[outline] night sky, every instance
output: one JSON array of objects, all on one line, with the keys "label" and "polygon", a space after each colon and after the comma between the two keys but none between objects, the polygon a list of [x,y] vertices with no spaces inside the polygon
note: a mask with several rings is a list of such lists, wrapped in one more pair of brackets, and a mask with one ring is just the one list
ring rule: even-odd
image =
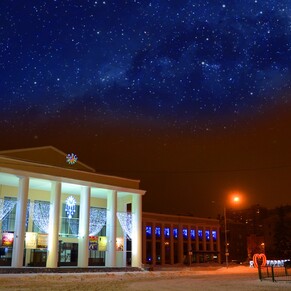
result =
[{"label": "night sky", "polygon": [[75,1],[71,0],[31,1],[4,1],[0,1],[0,150],[50,145],[69,153],[74,152],[81,161],[95,168],[97,172],[141,180],[141,188],[147,191],[143,201],[143,211],[191,214],[198,216],[212,216],[221,212],[230,192],[239,191],[244,197],[243,207],[259,203],[269,208],[291,203],[291,0],[225,0],[208,0],[184,1],[180,0],[142,1]]}]

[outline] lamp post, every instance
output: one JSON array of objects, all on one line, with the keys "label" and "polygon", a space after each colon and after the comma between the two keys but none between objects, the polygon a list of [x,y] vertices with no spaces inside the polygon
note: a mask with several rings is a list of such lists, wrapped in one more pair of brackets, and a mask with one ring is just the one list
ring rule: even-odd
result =
[{"label": "lamp post", "polygon": [[224,219],[225,235],[225,254],[226,268],[228,268],[228,258],[229,254],[228,249],[228,245],[227,230],[227,225],[226,212],[226,208],[224,205]]},{"label": "lamp post", "polygon": [[[228,260],[229,254],[228,244],[227,227],[227,222],[226,211],[226,207],[224,204],[224,220],[225,236],[225,255],[226,267],[227,269],[229,264]],[[237,204],[238,203],[240,202],[240,196],[235,195],[234,197],[233,195],[232,202]]]}]

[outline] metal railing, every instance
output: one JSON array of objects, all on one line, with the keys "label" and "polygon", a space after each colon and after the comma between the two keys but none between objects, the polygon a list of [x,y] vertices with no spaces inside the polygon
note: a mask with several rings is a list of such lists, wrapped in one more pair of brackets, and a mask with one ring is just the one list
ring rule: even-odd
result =
[{"label": "metal railing", "polygon": [[264,280],[272,280],[273,282],[282,281],[289,281],[291,284],[291,270],[290,266],[276,266],[270,265],[272,266],[258,266],[258,272],[259,278],[261,281]]}]

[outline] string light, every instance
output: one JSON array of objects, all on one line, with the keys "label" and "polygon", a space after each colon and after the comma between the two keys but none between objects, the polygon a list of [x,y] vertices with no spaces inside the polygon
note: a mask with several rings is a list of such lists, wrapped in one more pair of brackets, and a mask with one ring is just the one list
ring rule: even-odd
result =
[{"label": "string light", "polygon": [[31,209],[33,209],[33,219],[34,223],[40,231],[44,233],[48,233],[49,231],[49,219],[50,207],[50,203],[42,201],[35,201],[30,203],[32,203]]},{"label": "string light", "polygon": [[0,221],[4,219],[12,210],[16,204],[17,200],[11,199],[4,199],[0,198]]},{"label": "string light", "polygon": [[[32,219],[35,226],[40,232],[48,234],[49,232],[49,227],[50,203],[45,201],[31,201],[28,205],[29,211],[32,215]],[[106,209],[91,207],[90,212],[89,231],[91,237],[99,233],[106,223],[107,214]],[[75,212],[76,200],[71,196],[66,199],[66,205],[65,210],[67,214],[68,218],[68,225],[72,234],[77,236],[79,225],[79,219],[71,219]],[[10,199],[6,200],[0,198],[0,220],[2,220],[9,214],[16,204],[18,200],[12,200]]]},{"label": "string light", "polygon": [[125,234],[131,239],[132,237],[132,213],[124,212],[117,212],[117,216],[121,226]]},{"label": "string light", "polygon": [[79,219],[69,219],[68,222],[69,227],[71,231],[71,234],[77,236],[78,236],[79,223]]},{"label": "string light", "polygon": [[[45,233],[49,233],[49,227],[50,203],[43,201],[35,201],[30,203],[29,208],[33,213],[32,218],[34,225],[38,228],[40,232]],[[107,214],[106,209],[90,207],[89,234],[91,236],[97,235],[106,224]],[[72,219],[75,212],[76,201],[73,196],[69,196],[66,200],[66,205],[65,210],[67,214],[68,218],[68,225],[71,231],[71,234],[76,235],[78,234],[79,223],[79,219]],[[118,212],[117,216],[121,226],[125,234],[131,239],[132,235],[132,214],[128,213]],[[15,206],[17,201],[15,200],[6,200],[0,199],[0,220],[3,220]]]},{"label": "string light", "polygon": [[90,236],[93,236],[99,233],[103,227],[106,223],[106,210],[104,209],[100,209],[91,207],[90,210],[90,215],[89,230]]}]

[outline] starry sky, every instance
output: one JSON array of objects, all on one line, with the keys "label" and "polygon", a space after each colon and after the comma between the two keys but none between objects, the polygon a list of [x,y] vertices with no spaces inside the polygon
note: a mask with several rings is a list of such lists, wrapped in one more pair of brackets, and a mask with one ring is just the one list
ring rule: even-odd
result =
[{"label": "starry sky", "polygon": [[212,216],[221,211],[229,193],[236,190],[245,197],[245,206],[258,203],[268,207],[291,204],[290,182],[291,162],[291,2],[287,0],[221,0],[101,1],[48,0],[41,1],[3,0],[0,4],[0,111],[1,150],[48,145],[52,145],[66,152],[75,152],[81,161],[95,168],[98,172],[141,180],[141,187],[147,191],[142,208],[146,211]]}]

